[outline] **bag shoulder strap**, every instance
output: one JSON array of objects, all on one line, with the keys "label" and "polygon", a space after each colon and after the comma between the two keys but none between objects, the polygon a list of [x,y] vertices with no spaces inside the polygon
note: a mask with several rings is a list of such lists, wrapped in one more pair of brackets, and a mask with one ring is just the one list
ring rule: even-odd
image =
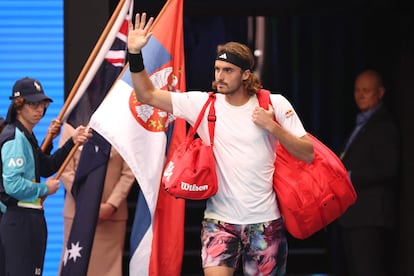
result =
[{"label": "bag shoulder strap", "polygon": [[[256,93],[258,100],[260,108],[261,107],[265,109],[266,110],[268,110],[269,104],[273,105],[272,104],[270,97],[270,91],[265,89],[261,89]],[[274,120],[279,124],[275,116],[277,115],[275,113],[274,115]]]},{"label": "bag shoulder strap", "polygon": [[268,105],[271,103],[270,100],[270,91],[264,89],[260,89],[256,94],[259,102],[260,107],[261,107],[267,110],[268,109]]},{"label": "bag shoulder strap", "polygon": [[208,125],[210,140],[210,145],[213,146],[214,142],[215,124],[216,120],[215,109],[215,105],[214,105],[216,98],[216,96],[214,92],[209,92],[209,99],[211,99],[211,102],[209,110],[209,114],[207,118],[208,120]]},{"label": "bag shoulder strap", "polygon": [[203,117],[206,110],[208,106],[210,106],[209,111],[208,118],[207,116],[208,122],[208,126],[211,146],[213,145],[214,141],[215,122],[216,120],[215,109],[214,104],[216,97],[214,93],[215,92],[208,92],[209,96],[206,102],[200,112],[196,121],[194,125],[190,130],[187,136],[193,138],[195,134]]}]

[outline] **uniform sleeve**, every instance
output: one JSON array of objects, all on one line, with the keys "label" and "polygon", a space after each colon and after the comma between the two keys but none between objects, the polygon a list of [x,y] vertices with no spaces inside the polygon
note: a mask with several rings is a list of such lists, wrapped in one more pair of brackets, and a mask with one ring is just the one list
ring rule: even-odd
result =
[{"label": "uniform sleeve", "polygon": [[[62,182],[64,186],[66,191],[70,192],[72,188],[74,178],[76,170],[80,155],[80,150],[82,149],[78,149],[76,153],[74,155],[68,162],[60,177],[60,181]],[[65,123],[62,128],[62,130],[59,142],[59,147],[63,146],[66,142],[71,137],[75,130],[74,129],[70,124]]]},{"label": "uniform sleeve", "polygon": [[[47,194],[48,188],[45,183],[39,183],[35,182],[34,168],[29,165],[34,163],[29,160],[34,158],[30,148],[29,150],[19,139],[7,141],[4,145],[1,150],[3,169],[3,185],[6,193],[10,196],[20,201],[21,200],[29,202],[33,202],[38,198]],[[33,172],[32,179],[25,178],[28,173]]]},{"label": "uniform sleeve", "polygon": [[68,155],[72,149],[75,145],[72,139],[68,138],[52,155],[47,154],[42,152],[39,147],[38,151],[40,170],[40,176],[45,177],[49,177],[58,171]]},{"label": "uniform sleeve", "polygon": [[[0,200],[0,212],[3,213],[5,213],[7,209],[6,205],[4,205]],[[0,215],[1,217],[1,214]]]}]

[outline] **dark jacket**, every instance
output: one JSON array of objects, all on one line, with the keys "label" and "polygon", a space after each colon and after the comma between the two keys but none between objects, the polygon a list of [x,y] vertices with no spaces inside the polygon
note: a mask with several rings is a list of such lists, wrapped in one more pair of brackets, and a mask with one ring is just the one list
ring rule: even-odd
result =
[{"label": "dark jacket", "polygon": [[358,197],[356,203],[350,207],[338,220],[339,224],[346,227],[361,226],[392,226],[395,224],[396,212],[396,199],[399,183],[398,178],[400,154],[398,129],[390,114],[383,104],[369,119],[361,129],[344,155],[342,160],[347,170],[351,172],[351,180],[356,190]]}]

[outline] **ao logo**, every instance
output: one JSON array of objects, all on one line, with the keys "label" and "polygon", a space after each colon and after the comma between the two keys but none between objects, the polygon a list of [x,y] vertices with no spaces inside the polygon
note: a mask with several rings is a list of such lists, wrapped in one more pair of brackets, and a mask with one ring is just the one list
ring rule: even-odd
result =
[{"label": "ao logo", "polygon": [[15,158],[17,159],[11,158],[8,164],[8,167],[20,167],[24,165],[24,159],[22,158]]}]

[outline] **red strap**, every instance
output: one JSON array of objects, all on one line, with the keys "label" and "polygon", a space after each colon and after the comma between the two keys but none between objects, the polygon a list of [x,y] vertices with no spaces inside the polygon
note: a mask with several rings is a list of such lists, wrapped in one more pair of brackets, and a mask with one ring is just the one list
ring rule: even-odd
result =
[{"label": "red strap", "polygon": [[[270,104],[272,105],[270,97],[270,91],[265,89],[261,89],[256,93],[258,100],[260,108],[261,107],[265,109],[266,110],[268,110]],[[274,114],[274,120],[275,120],[277,124],[279,124],[276,118],[276,114]]]},{"label": "red strap", "polygon": [[259,103],[260,107],[265,108],[263,109],[268,110],[268,106],[270,103],[270,92],[268,90],[262,89],[256,92],[258,93],[256,93]]},{"label": "red strap", "polygon": [[209,92],[209,99],[211,99],[211,102],[209,110],[208,121],[208,125],[210,140],[210,144],[212,147],[214,143],[215,125],[216,120],[215,109],[215,105],[214,105],[216,97],[214,93],[215,92]]},{"label": "red strap", "polygon": [[214,103],[216,98],[214,92],[209,92],[209,97],[205,104],[204,105],[193,127],[191,127],[188,133],[187,138],[193,138],[200,124],[205,112],[206,108],[210,105],[208,117],[207,116],[208,121],[208,125],[210,140],[210,144],[213,145],[214,138],[215,124],[216,119]]}]

